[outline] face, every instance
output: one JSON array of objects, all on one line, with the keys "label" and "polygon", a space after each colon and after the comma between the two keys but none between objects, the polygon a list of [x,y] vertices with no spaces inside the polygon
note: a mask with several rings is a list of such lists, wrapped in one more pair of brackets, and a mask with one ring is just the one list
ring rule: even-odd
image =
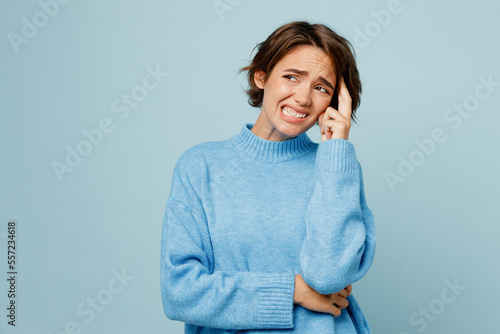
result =
[{"label": "face", "polygon": [[329,56],[323,51],[317,47],[301,45],[280,59],[265,82],[265,74],[262,70],[256,72],[254,78],[256,85],[264,91],[261,112],[251,131],[265,139],[275,141],[283,141],[299,135],[310,129],[330,104],[336,83],[334,66]]}]

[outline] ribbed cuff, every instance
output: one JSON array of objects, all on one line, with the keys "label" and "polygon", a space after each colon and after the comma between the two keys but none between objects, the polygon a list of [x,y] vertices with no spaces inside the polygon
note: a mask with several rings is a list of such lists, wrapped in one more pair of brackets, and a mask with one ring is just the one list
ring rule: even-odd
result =
[{"label": "ribbed cuff", "polygon": [[293,274],[260,273],[258,277],[258,326],[262,328],[268,328],[272,329],[281,328],[293,328],[293,309],[294,307],[293,300],[295,284],[295,278]]},{"label": "ribbed cuff", "polygon": [[354,146],[352,143],[344,139],[331,139],[320,142],[318,147],[316,159],[316,170],[321,171],[351,174],[359,174],[359,169],[358,162]]}]

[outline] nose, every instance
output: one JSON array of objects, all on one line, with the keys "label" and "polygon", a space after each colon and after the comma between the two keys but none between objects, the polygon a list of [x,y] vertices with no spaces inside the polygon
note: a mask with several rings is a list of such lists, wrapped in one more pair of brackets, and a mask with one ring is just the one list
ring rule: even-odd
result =
[{"label": "nose", "polygon": [[311,103],[311,99],[310,92],[307,86],[302,84],[300,88],[299,86],[295,92],[294,97],[295,102],[300,105],[307,106]]}]

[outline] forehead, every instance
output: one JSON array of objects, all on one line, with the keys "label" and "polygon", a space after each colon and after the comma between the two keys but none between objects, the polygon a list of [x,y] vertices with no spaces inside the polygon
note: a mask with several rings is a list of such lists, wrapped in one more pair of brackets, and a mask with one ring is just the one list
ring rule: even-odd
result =
[{"label": "forehead", "polygon": [[331,58],[321,49],[317,47],[306,45],[302,45],[295,48],[280,59],[276,65],[278,67],[282,70],[292,67],[297,69],[304,70],[314,74],[320,74],[326,76],[335,76],[335,69]]}]

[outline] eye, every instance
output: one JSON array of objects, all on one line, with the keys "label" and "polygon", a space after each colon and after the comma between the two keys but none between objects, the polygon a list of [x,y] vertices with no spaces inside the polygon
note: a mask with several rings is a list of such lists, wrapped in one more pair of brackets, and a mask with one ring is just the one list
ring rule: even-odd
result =
[{"label": "eye", "polygon": [[[296,77],[292,75],[285,75],[284,77],[288,79],[288,78],[292,78],[296,79]],[[291,81],[293,80],[288,80]]]},{"label": "eye", "polygon": [[328,94],[329,94],[329,93],[326,88],[322,87],[323,86],[319,86],[317,87],[323,89],[324,92]]}]

